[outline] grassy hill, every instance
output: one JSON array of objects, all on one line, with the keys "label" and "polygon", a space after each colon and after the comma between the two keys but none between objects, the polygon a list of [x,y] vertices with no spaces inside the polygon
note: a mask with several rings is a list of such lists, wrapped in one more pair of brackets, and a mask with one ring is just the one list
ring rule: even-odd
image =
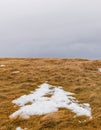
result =
[{"label": "grassy hill", "polygon": [[[28,130],[101,130],[101,74],[98,70],[98,68],[101,68],[101,61],[97,60],[75,59],[38,59],[39,58],[33,59],[7,59],[1,58],[0,61],[0,116],[0,130],[14,130],[19,126],[23,128],[28,128]],[[9,119],[9,115],[18,110],[18,107],[13,104],[12,105],[12,100],[21,96],[25,94],[29,94],[31,92],[29,91],[34,91],[38,86],[39,85],[45,82],[47,80],[49,84],[62,86],[65,91],[67,91],[75,93],[75,97],[81,102],[79,103],[89,103],[91,106],[93,119],[89,121],[88,117],[80,116],[76,117],[74,116],[75,114],[69,110],[65,109],[59,109],[59,111],[45,115],[41,116],[33,116],[29,119],[28,120],[24,119],[16,118],[18,119]]]}]

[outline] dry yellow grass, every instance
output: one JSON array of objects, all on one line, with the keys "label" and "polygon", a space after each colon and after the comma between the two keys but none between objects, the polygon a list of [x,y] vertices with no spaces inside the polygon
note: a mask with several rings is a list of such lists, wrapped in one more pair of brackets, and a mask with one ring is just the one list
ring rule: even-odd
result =
[{"label": "dry yellow grass", "polygon": [[[2,64],[7,65],[4,67],[0,67],[0,130],[15,130],[19,125],[23,128],[28,128],[28,130],[101,130],[101,73],[99,72],[98,72],[97,68],[101,68],[101,61],[96,60],[76,59],[22,59],[8,59],[4,58],[6,59],[0,59],[0,64]],[[32,91],[36,89],[39,84],[46,82],[44,81],[48,81],[50,84],[55,85],[63,86],[63,89],[67,91],[74,92],[77,99],[82,103],[90,103],[92,110],[93,119],[91,120],[90,120],[86,117],[77,117],[73,118],[75,114],[70,111],[71,110],[61,109],[57,112],[42,116],[32,116],[29,120],[19,119],[11,120],[9,119],[9,115],[13,113],[13,112],[19,108],[13,106],[15,105],[11,103],[13,99],[17,98],[22,95],[25,94],[29,94],[31,90]],[[20,71],[20,73],[11,73],[15,71]],[[86,123],[85,121],[86,118]]]}]

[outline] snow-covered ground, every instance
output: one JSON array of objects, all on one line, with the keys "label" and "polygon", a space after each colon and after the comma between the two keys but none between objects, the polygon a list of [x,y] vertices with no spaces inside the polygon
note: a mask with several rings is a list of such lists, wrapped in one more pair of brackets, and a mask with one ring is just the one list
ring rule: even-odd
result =
[{"label": "snow-covered ground", "polygon": [[79,115],[77,116],[83,115],[87,116],[91,118],[92,117],[90,105],[87,103],[80,104],[78,100],[74,99],[76,98],[72,96],[75,94],[68,92],[64,91],[61,87],[52,86],[47,83],[43,83],[43,84],[39,86],[39,88],[34,91],[30,94],[28,95],[24,95],[19,98],[12,101],[12,102],[18,106],[20,106],[20,109],[15,112],[9,116],[11,117],[9,118],[15,118],[19,117],[27,119],[28,118],[31,116],[36,115],[42,115],[47,114],[49,113],[58,111],[59,108],[64,108],[69,109],[77,115]]}]

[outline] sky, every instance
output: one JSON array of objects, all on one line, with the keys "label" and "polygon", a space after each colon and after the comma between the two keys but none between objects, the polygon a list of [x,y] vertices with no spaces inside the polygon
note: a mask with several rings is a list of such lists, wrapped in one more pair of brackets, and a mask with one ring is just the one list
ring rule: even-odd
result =
[{"label": "sky", "polygon": [[101,4],[101,0],[1,0],[0,3],[0,57],[24,57],[28,58],[29,57],[33,58],[35,57],[56,58],[78,58],[97,59],[101,59]]}]

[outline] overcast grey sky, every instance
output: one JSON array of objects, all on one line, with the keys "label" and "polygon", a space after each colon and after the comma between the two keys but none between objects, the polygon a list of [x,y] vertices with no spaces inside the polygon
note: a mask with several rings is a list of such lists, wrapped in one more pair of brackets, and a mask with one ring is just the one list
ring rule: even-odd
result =
[{"label": "overcast grey sky", "polygon": [[0,57],[52,57],[79,58],[101,59],[101,0],[0,0]]}]

